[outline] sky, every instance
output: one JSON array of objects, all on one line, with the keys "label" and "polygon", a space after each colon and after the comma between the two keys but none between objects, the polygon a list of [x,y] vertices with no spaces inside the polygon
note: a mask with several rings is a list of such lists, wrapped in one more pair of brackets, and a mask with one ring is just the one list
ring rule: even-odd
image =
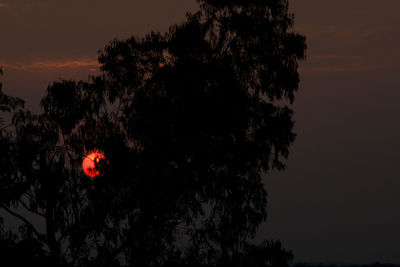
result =
[{"label": "sky", "polygon": [[[295,15],[295,30],[307,37],[307,59],[300,64],[300,86],[293,106],[297,139],[291,148],[286,170],[282,172],[273,172],[264,177],[268,195],[268,220],[261,227],[257,238],[281,239],[284,247],[294,252],[296,262],[334,262],[357,263],[388,262],[400,264],[400,254],[398,249],[400,241],[400,140],[400,126],[398,116],[400,112],[400,82],[399,78],[400,37],[398,33],[400,0],[340,0],[332,1],[310,0],[290,0],[290,9]],[[154,0],[140,1],[118,0],[68,0],[0,0],[0,64],[4,72],[2,79],[5,93],[24,98],[29,109],[39,111],[39,102],[49,84],[58,79],[84,79],[98,71],[97,52],[115,38],[123,39],[132,36],[143,36],[151,30],[167,31],[170,25],[185,20],[185,12],[196,10],[196,2],[187,0]]]}]

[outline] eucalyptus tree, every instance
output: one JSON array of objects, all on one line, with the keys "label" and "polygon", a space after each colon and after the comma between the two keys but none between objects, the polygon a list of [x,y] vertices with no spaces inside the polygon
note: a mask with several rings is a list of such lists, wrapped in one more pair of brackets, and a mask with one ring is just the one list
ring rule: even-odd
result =
[{"label": "eucalyptus tree", "polygon": [[[41,104],[44,113],[37,115],[21,109],[13,118],[15,134],[8,138],[13,156],[6,160],[9,172],[1,172],[1,207],[21,220],[24,229],[14,242],[34,240],[37,248],[33,254],[45,258],[50,265],[91,266],[288,266],[293,254],[284,250],[279,242],[265,241],[259,245],[251,244],[259,226],[266,218],[267,193],[261,177],[273,168],[284,169],[289,149],[295,138],[291,106],[299,82],[298,63],[305,55],[305,38],[292,30],[293,16],[288,11],[288,0],[199,0],[200,11],[188,15],[184,23],[172,26],[166,34],[150,33],[146,37],[112,41],[98,54],[102,73],[86,82],[59,81],[49,86]],[[82,157],[94,149],[102,151],[106,157],[95,164],[100,174],[95,180],[85,176],[81,169]],[[24,208],[40,218],[45,227],[41,230],[27,218],[16,213],[15,209]]]}]

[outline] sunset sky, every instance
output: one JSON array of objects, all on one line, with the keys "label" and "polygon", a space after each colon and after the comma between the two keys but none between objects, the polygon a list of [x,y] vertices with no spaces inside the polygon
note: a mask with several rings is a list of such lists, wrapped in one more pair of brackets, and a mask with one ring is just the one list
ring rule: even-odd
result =
[{"label": "sunset sky", "polygon": [[[259,239],[268,238],[281,239],[285,248],[293,250],[296,261],[319,262],[371,263],[378,261],[400,264],[400,119],[400,67],[399,0],[340,0],[332,1],[310,0],[290,0],[290,9],[295,15],[295,30],[307,37],[307,60],[301,63],[300,69],[301,81],[294,105],[297,139],[292,147],[286,170],[280,173],[273,172],[264,178],[269,195],[268,220],[260,229]],[[49,84],[58,79],[86,79],[89,75],[98,73],[97,52],[114,38],[127,38],[133,35],[142,36],[152,30],[167,31],[170,25],[185,20],[185,12],[197,9],[196,1],[184,0],[109,1],[103,0],[0,0],[0,64],[4,72],[2,79],[5,93],[24,98],[29,109],[39,112],[39,102]]]}]

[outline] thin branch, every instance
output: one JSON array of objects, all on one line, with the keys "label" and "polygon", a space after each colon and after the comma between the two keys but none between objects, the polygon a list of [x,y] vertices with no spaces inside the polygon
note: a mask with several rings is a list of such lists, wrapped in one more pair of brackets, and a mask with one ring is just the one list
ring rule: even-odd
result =
[{"label": "thin branch", "polygon": [[32,199],[36,201],[37,199],[35,196],[27,192],[25,192],[23,193]]},{"label": "thin branch", "polygon": [[26,203],[20,199],[18,200],[20,204],[22,204],[23,207],[27,210],[31,212],[40,216],[45,217],[44,214],[43,214],[38,211],[32,209],[28,207]]}]

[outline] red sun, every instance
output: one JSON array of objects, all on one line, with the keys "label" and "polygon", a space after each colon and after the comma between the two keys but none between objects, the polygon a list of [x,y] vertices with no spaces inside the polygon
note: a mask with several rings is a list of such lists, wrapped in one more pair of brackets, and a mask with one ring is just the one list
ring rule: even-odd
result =
[{"label": "red sun", "polygon": [[101,152],[95,151],[90,153],[84,158],[82,165],[83,171],[84,169],[85,174],[92,178],[95,178],[99,176],[100,175],[100,171],[97,169],[96,168],[95,164],[99,162],[101,159],[105,159],[105,157]]}]

